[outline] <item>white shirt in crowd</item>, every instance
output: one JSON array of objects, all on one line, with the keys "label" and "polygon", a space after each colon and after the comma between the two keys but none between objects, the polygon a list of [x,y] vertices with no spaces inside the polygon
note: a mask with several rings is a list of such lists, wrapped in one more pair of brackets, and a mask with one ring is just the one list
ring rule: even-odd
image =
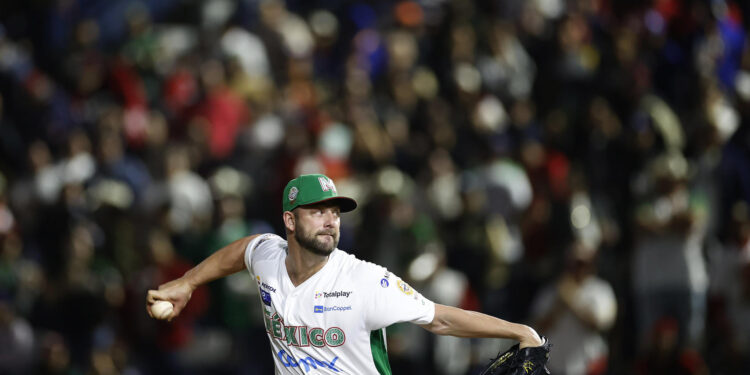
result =
[{"label": "white shirt in crowd", "polygon": [[[588,326],[574,315],[575,314],[567,308],[545,334],[551,342],[566,343],[575,343],[575,345],[563,345],[555,346],[555,354],[551,356],[548,366],[552,374],[569,375],[585,375],[589,366],[596,361],[605,360],[608,356],[608,346],[600,331]],[[613,290],[609,283],[595,276],[589,276],[581,285],[573,298],[573,302],[579,310],[589,310],[595,320],[597,327],[604,331],[610,330],[616,318],[617,307],[616,298]],[[557,298],[557,288],[554,284],[542,290],[535,302],[533,308],[533,314],[538,317],[542,315],[551,308]]]}]

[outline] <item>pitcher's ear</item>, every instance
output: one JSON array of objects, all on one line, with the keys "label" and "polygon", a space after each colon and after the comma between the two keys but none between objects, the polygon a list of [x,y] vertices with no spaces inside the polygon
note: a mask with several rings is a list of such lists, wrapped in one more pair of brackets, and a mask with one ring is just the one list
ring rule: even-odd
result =
[{"label": "pitcher's ear", "polygon": [[287,230],[292,232],[295,230],[296,226],[296,219],[295,215],[291,212],[286,210],[283,214],[283,219],[285,226]]}]

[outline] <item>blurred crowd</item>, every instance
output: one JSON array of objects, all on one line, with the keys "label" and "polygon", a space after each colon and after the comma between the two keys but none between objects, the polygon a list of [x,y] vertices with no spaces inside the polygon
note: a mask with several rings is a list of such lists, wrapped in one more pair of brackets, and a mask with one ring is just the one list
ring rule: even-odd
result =
[{"label": "blurred crowd", "polygon": [[[274,371],[253,281],[244,272],[197,289],[187,309],[171,325],[154,321],[145,312],[145,291],[177,277],[218,248],[244,235],[282,231],[281,190],[296,174],[323,172],[334,179],[340,192],[358,199],[359,209],[343,216],[340,248],[389,268],[433,300],[531,324],[553,341],[552,374],[750,374],[750,43],[746,38],[750,4],[728,0],[418,0],[414,1],[184,0],[59,0],[0,3],[0,374],[268,374]],[[470,375],[511,342],[435,337],[412,325],[397,325],[388,330],[389,356],[394,373]]]}]

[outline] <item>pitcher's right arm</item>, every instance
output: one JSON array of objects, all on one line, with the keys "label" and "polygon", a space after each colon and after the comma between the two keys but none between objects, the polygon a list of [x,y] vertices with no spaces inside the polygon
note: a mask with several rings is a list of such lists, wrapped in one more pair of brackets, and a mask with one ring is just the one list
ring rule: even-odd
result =
[{"label": "pitcher's right arm", "polygon": [[167,318],[168,322],[178,316],[190,299],[193,292],[197,287],[214,280],[239,272],[245,268],[244,255],[248,244],[259,235],[252,235],[240,239],[233,242],[217,251],[187,272],[181,277],[159,286],[158,290],[149,290],[147,296],[147,311],[152,318],[151,306],[157,301],[169,301],[174,307],[171,315]]}]

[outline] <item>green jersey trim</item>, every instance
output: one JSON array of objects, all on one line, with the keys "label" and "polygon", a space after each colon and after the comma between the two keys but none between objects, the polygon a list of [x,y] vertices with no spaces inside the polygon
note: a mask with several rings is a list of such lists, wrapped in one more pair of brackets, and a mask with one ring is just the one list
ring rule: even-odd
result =
[{"label": "green jersey trim", "polygon": [[392,374],[389,363],[385,340],[384,329],[378,329],[380,330],[371,331],[370,340],[372,355],[378,373],[382,375],[390,375]]}]

